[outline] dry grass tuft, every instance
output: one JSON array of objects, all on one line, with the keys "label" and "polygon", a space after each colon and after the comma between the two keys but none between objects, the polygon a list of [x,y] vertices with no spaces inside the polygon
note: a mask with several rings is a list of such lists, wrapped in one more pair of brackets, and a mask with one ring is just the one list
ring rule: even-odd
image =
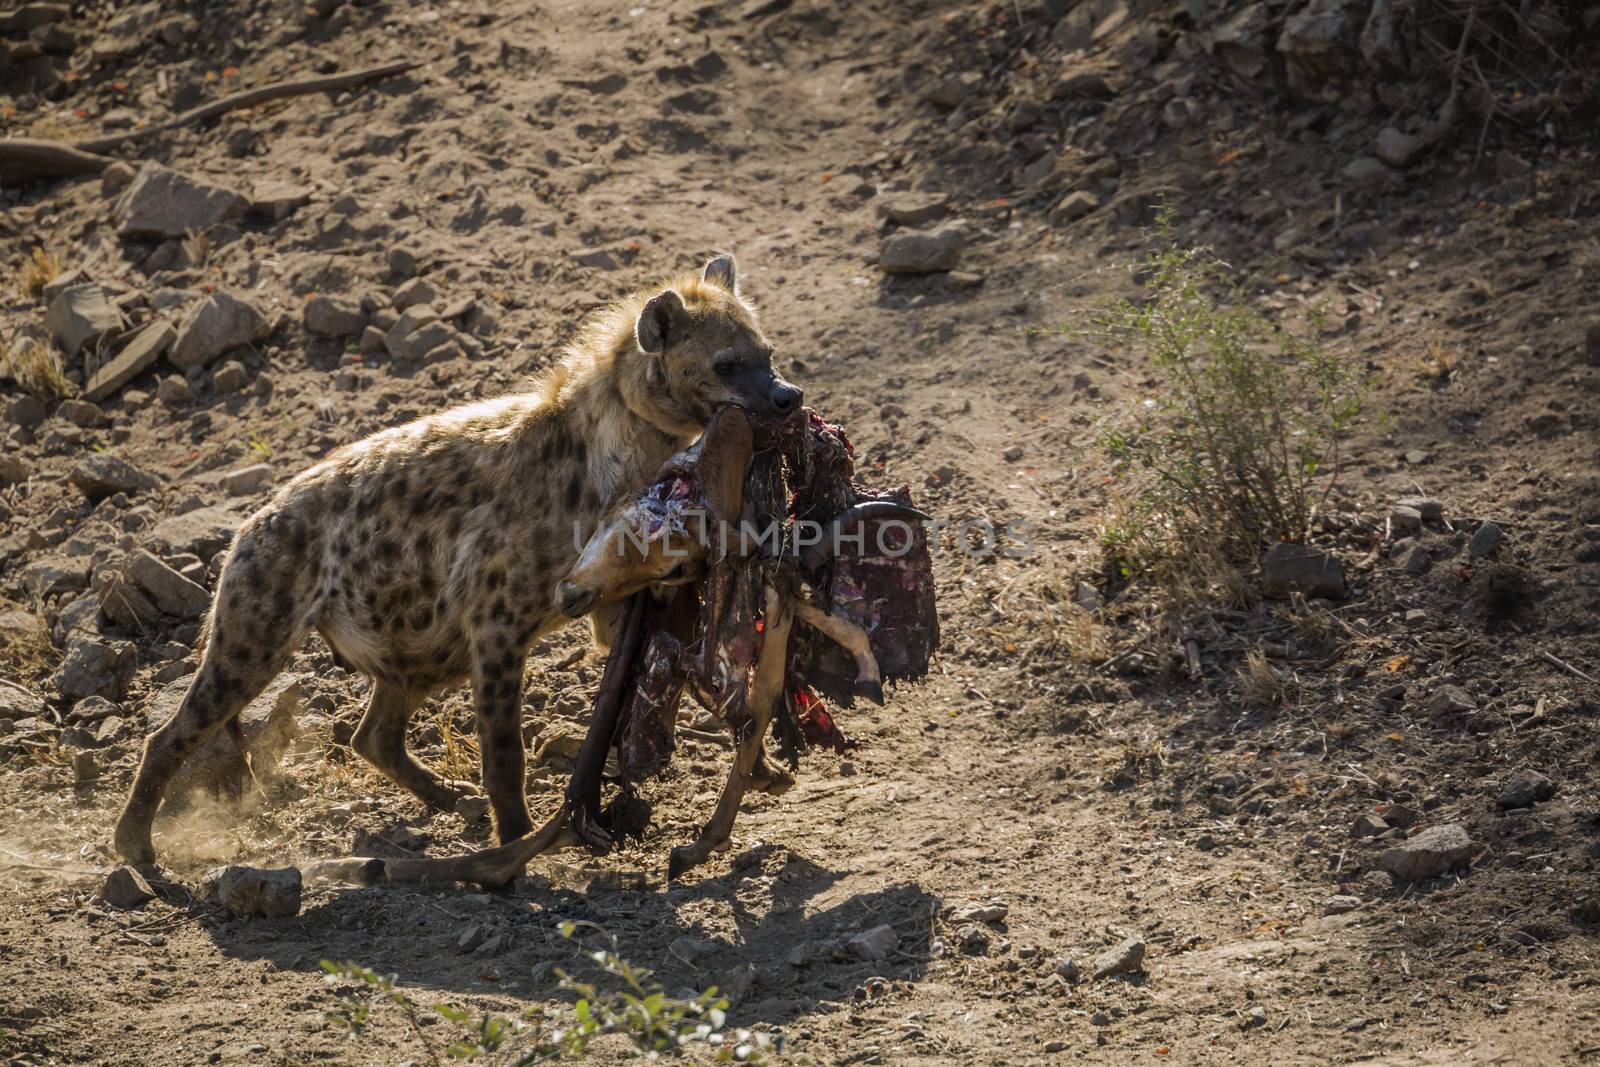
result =
[{"label": "dry grass tuft", "polygon": [[16,273],[16,289],[23,298],[31,300],[38,300],[49,281],[61,273],[62,265],[58,258],[41,246],[35,246]]},{"label": "dry grass tuft", "polygon": [[1079,605],[1073,597],[1074,582],[1057,576],[1042,576],[1039,580],[1007,600],[1005,615],[1014,625],[1010,637],[1012,643],[1030,659],[1061,658],[1082,663],[1102,662],[1111,654],[1106,628],[1096,616]]},{"label": "dry grass tuft", "polygon": [[[60,657],[50,638],[48,627],[42,617],[34,614],[33,625],[17,629],[7,629],[0,637],[0,677],[10,678],[33,682],[43,678],[56,668]],[[0,612],[8,613],[15,609],[0,606]]]},{"label": "dry grass tuft", "polygon": [[46,400],[61,400],[76,394],[77,389],[66,376],[59,356],[48,344],[33,338],[18,338],[0,349],[0,359],[9,375],[25,391]]},{"label": "dry grass tuft", "polygon": [[469,734],[457,731],[452,720],[452,710],[441,706],[435,720],[441,739],[442,755],[437,768],[444,778],[458,780],[471,780],[477,775],[480,761],[479,748],[476,739]]},{"label": "dry grass tuft", "polygon": [[1263,650],[1256,647],[1248,653],[1238,675],[1242,699],[1249,705],[1280,707],[1289,702],[1294,680],[1292,674],[1274,667],[1269,662]]}]

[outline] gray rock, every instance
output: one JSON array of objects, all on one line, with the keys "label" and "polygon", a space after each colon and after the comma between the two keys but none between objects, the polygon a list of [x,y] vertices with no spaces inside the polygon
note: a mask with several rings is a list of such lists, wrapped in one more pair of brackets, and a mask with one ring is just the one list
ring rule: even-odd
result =
[{"label": "gray rock", "polygon": [[222,485],[228,494],[234,496],[251,495],[267,487],[272,481],[273,469],[270,465],[262,463],[231,471],[223,476]]},{"label": "gray rock", "polygon": [[1432,560],[1427,550],[1420,545],[1413,543],[1403,549],[1395,560],[1398,566],[1405,572],[1409,574],[1419,576],[1425,573],[1430,569]]},{"label": "gray rock", "polygon": [[386,262],[389,269],[396,277],[409,278],[415,275],[418,268],[419,254],[415,249],[405,246],[395,246],[390,248],[386,254]]},{"label": "gray rock", "polygon": [[1403,804],[1391,804],[1384,810],[1384,820],[1391,826],[1406,830],[1410,829],[1415,826],[1421,821],[1422,812]]},{"label": "gray rock", "polygon": [[11,454],[0,454],[0,489],[26,481],[31,476],[31,470],[29,466],[20,456]]},{"label": "gray rock", "polygon": [[1398,846],[1387,850],[1380,856],[1379,866],[1399,880],[1412,882],[1438,877],[1469,862],[1477,848],[1464,827],[1458,824],[1449,824],[1421,831]]},{"label": "gray rock", "polygon": [[959,227],[948,225],[932,231],[902,230],[889,235],[882,243],[879,262],[881,269],[888,273],[921,274],[952,270],[958,265],[965,245],[965,235]]},{"label": "gray rock", "polygon": [[394,335],[401,328],[398,324],[386,338],[386,347],[396,359],[424,359],[437,350],[454,344],[458,339],[457,331],[441,321],[430,321],[395,342]]},{"label": "gray rock", "polygon": [[710,939],[682,936],[673,940],[668,947],[670,954],[684,963],[696,967],[717,953],[722,947],[719,943]]},{"label": "gray rock", "polygon": [[186,578],[149,551],[140,549],[129,554],[123,565],[127,577],[149,596],[152,602],[164,613],[182,619],[198,618],[210,607],[211,597],[205,588]]},{"label": "gray rock", "polygon": [[474,924],[464,928],[457,937],[457,950],[463,954],[473,952],[486,942],[489,933],[484,925]]},{"label": "gray rock", "polygon": [[1367,156],[1361,156],[1354,159],[1344,167],[1341,173],[1346,183],[1354,187],[1363,188],[1374,188],[1385,185],[1394,173],[1378,159]]},{"label": "gray rock", "polygon": [[1378,159],[1391,167],[1404,168],[1409,166],[1418,159],[1427,146],[1421,138],[1390,126],[1381,130],[1377,136],[1375,146],[1375,153]]},{"label": "gray rock", "polygon": [[49,409],[37,398],[30,395],[15,397],[6,407],[6,422],[26,429],[34,429],[48,417]]},{"label": "gray rock", "polygon": [[119,569],[103,568],[95,573],[93,584],[94,593],[105,616],[115,623],[125,625],[141,625],[158,618],[160,613],[149,596]]},{"label": "gray rock", "polygon": [[118,209],[121,219],[119,232],[125,237],[180,239],[192,232],[200,232],[219,222],[243,215],[249,203],[233,190],[199,181],[155,163],[147,162],[141,168],[119,202]]},{"label": "gray rock", "polygon": [[1096,956],[1092,962],[1091,975],[1096,980],[1123,974],[1132,974],[1141,972],[1147,944],[1140,938],[1132,937],[1125,940],[1118,945]]},{"label": "gray rock", "polygon": [[364,330],[359,341],[358,350],[364,356],[370,356],[386,352],[386,332],[375,325],[369,325]]},{"label": "gray rock", "polygon": [[1400,506],[1414,509],[1424,522],[1431,523],[1441,522],[1443,518],[1443,506],[1439,501],[1426,497],[1416,496],[1401,497],[1396,504]]},{"label": "gray rock", "polygon": [[[89,751],[79,751],[74,754],[72,763],[75,783],[80,784],[92,782],[98,778],[100,769],[98,762],[93,752]],[[67,740],[64,733],[63,742]]]},{"label": "gray rock", "polygon": [[943,217],[948,209],[949,197],[942,193],[900,193],[884,197],[878,202],[876,210],[879,216],[902,226],[920,226]]},{"label": "gray rock", "polygon": [[22,570],[19,579],[21,586],[32,598],[44,598],[63,592],[76,592],[86,588],[88,580],[86,571],[82,562],[53,557],[31,560]]},{"label": "gray rock", "polygon": [[168,358],[179,369],[189,370],[206,364],[222,354],[265,337],[271,331],[268,321],[254,305],[220,290],[190,309],[179,324],[177,337]]},{"label": "gray rock", "polygon": [[97,283],[83,283],[66,288],[51,303],[45,318],[45,328],[68,355],[76,355],[85,345],[91,345],[104,336],[124,328],[126,321],[120,310],[106,295]]},{"label": "gray rock", "polygon": [[1323,915],[1333,916],[1347,913],[1359,909],[1364,902],[1359,897],[1348,895],[1333,895],[1323,901]]},{"label": "gray rock", "polygon": [[499,956],[510,950],[514,943],[512,934],[503,932],[494,934],[485,939],[474,951],[474,955],[485,958]]},{"label": "gray rock", "polygon": [[131,495],[157,487],[159,483],[155,477],[124,460],[109,453],[97,453],[86,458],[70,471],[68,479],[90,501],[98,501],[119,493]]},{"label": "gray rock", "polygon": [[419,305],[433,305],[438,304],[439,292],[426,278],[412,278],[396,290],[392,299],[393,306],[400,311]]},{"label": "gray rock", "polygon": [[214,372],[212,381],[213,387],[218,394],[228,394],[244,388],[248,382],[248,373],[242,363],[230,359]]},{"label": "gray rock", "polygon": [[619,269],[619,265],[616,259],[609,250],[601,248],[571,252],[571,258],[577,264],[599,270],[612,271]]},{"label": "gray rock", "polygon": [[1342,566],[1337,557],[1306,546],[1280,541],[1265,553],[1261,561],[1263,592],[1270,597],[1286,597],[1295,590],[1311,597],[1341,599],[1346,595],[1346,589]]},{"label": "gray rock", "polygon": [[242,520],[241,516],[221,507],[203,507],[161,521],[150,531],[149,540],[166,554],[190,553],[208,561],[231,542],[235,531]]},{"label": "gray rock", "polygon": [[175,328],[164,320],[158,320],[145,327],[113,358],[102,365],[89,380],[84,391],[85,398],[91,401],[100,401],[118,392],[129,382],[150,367],[170,348],[177,335]]},{"label": "gray rock", "polygon": [[887,958],[899,949],[899,936],[891,925],[884,924],[856,934],[847,940],[846,947],[849,952],[858,959],[869,962],[882,960]]},{"label": "gray rock", "polygon": [[1465,690],[1453,684],[1446,684],[1440,686],[1431,693],[1426,704],[1426,709],[1431,718],[1440,719],[1455,715],[1469,713],[1477,709],[1476,700]]},{"label": "gray rock", "polygon": [[1391,826],[1383,819],[1370,813],[1364,814],[1357,818],[1350,832],[1351,836],[1357,838],[1375,837],[1389,830]]},{"label": "gray rock", "polygon": [[338,338],[361,333],[367,327],[367,316],[356,301],[343,297],[320,294],[306,302],[303,322],[308,331],[323,337]]},{"label": "gray rock", "polygon": [[136,908],[154,898],[155,894],[148,882],[136,869],[126,866],[119,866],[110,873],[100,892],[100,897],[106,904],[119,909],[128,910]]},{"label": "gray rock", "polygon": [[250,212],[276,222],[284,220],[310,201],[312,194],[310,188],[292,183],[277,181],[268,181],[258,185],[253,190],[250,199]]},{"label": "gray rock", "polygon": [[1100,199],[1092,193],[1084,190],[1070,192],[1052,208],[1049,217],[1052,224],[1061,225],[1085,216],[1100,207]]},{"label": "gray rock", "polygon": [[938,81],[930,90],[926,96],[929,101],[939,107],[953,109],[962,103],[982,85],[982,76],[974,71],[964,71]]},{"label": "gray rock", "polygon": [[1253,82],[1266,72],[1270,29],[1274,21],[1265,4],[1255,3],[1242,8],[1215,28],[1211,34],[1212,53],[1219,63],[1242,79]]},{"label": "gray rock", "polygon": [[489,808],[489,803],[486,797],[471,795],[460,797],[455,804],[455,811],[469,826],[482,822],[487,816]]},{"label": "gray rock", "polygon": [[302,877],[299,868],[263,869],[240,866],[228,866],[216,882],[217,901],[235,916],[242,919],[284,917],[297,915],[301,905]]},{"label": "gray rock", "polygon": [[[386,331],[385,344],[391,355],[398,356],[407,337],[416,332],[423,326],[438,321],[437,311],[430,305],[423,304],[412,306],[404,311]],[[375,323],[378,316],[374,316]]]},{"label": "gray rock", "polygon": [[102,409],[94,403],[78,398],[70,398],[57,405],[56,416],[82,428],[91,428],[101,426],[108,421]]},{"label": "gray rock", "polygon": [[1536,803],[1548,800],[1555,795],[1556,788],[1554,782],[1547,776],[1537,770],[1526,769],[1515,772],[1506,782],[1497,800],[1497,806],[1503,810],[1508,810],[1533,807]]},{"label": "gray rock", "polygon": [[111,700],[119,700],[126,692],[136,666],[136,650],[134,645],[125,641],[110,641],[81,635],[71,643],[59,669],[49,677],[49,684],[66,698],[75,699],[99,694]]},{"label": "gray rock", "polygon": [[1468,553],[1473,557],[1482,557],[1490,555],[1497,549],[1504,537],[1502,529],[1496,524],[1486,520],[1478,528],[1472,536],[1468,544]]},{"label": "gray rock", "polygon": [[1010,911],[1008,905],[1000,901],[992,901],[988,903],[976,903],[963,906],[953,911],[951,915],[951,922],[973,922],[992,923],[1002,921]]},{"label": "gray rock", "polygon": [[164,404],[170,407],[175,407],[188,402],[192,397],[192,390],[184,377],[180,375],[170,375],[161,380],[157,389],[157,398]]},{"label": "gray rock", "polygon": [[43,302],[47,306],[66,290],[72,287],[92,282],[92,278],[81,268],[76,267],[58,273],[43,286],[42,293]]},{"label": "gray rock", "polygon": [[1114,91],[1105,77],[1100,72],[1079,70],[1062,73],[1052,87],[1051,94],[1054,99],[1108,99],[1114,95]]},{"label": "gray rock", "polygon": [[1411,507],[1403,504],[1398,504],[1391,509],[1389,517],[1390,528],[1404,534],[1416,534],[1422,530],[1423,520],[1420,510]]},{"label": "gray rock", "polygon": [[1057,962],[1054,973],[1070,983],[1075,982],[1081,977],[1081,968],[1075,959],[1068,957],[1062,957]]}]

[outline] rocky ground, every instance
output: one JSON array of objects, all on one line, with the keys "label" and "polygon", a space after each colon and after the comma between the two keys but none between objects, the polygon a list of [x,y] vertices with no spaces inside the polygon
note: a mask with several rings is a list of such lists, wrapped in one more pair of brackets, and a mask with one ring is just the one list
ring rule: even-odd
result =
[{"label": "rocky ground", "polygon": [[[1590,98],[1597,10],[1530,5],[1460,17],[1385,4],[862,3],[358,3],[235,0],[210,4],[33,4],[1,14],[0,119],[9,135],[75,139],[140,128],[239,88],[412,58],[422,66],[351,89],[276,101],[124,147],[105,172],[0,193],[6,267],[0,536],[0,1050],[17,1063],[395,1062],[423,1055],[403,1020],[380,1011],[357,1041],[328,1026],[321,958],[360,960],[431,1001],[510,1012],[568,1010],[550,967],[583,967],[563,920],[596,922],[670,988],[729,988],[734,1023],[782,1033],[794,1063],[1198,1062],[1593,1063],[1600,1059],[1600,887],[1597,391],[1600,382],[1600,207]],[[937,562],[946,645],[931,681],[842,717],[864,746],[847,757],[810,756],[789,795],[750,800],[729,852],[679,886],[663,883],[666,849],[690,836],[726,767],[721,746],[691,740],[648,792],[655,823],[643,839],[600,860],[573,852],[538,861],[512,891],[307,887],[297,915],[242,921],[198,892],[205,871],[225,861],[266,867],[373,848],[449,853],[486,839],[479,809],[430,817],[345,749],[367,686],[313,641],[249,714],[251,735],[279,766],[236,798],[199,796],[156,828],[174,882],[148,900],[105,847],[142,735],[182,697],[206,600],[233,526],[293,473],[340,444],[452,403],[505,391],[548,362],[588,308],[731,249],[789,376],[855,437],[867,481],[907,483],[939,519],[1009,524],[1030,551],[946,552]],[[1372,392],[1314,546],[1343,572],[1327,592],[1175,610],[1159,590],[1107,580],[1095,533],[1108,507],[1096,424],[1153,387],[1141,357],[1056,331],[1094,301],[1134,292],[1124,269],[1164,201],[1180,242],[1210,244],[1246,273],[1262,308],[1293,322],[1320,308],[1325,340],[1363,362]],[[525,697],[534,811],[556,803],[600,666],[577,627],[537,647]],[[414,746],[459,778],[475,769],[467,694],[449,692],[417,716]],[[60,355],[65,383],[38,377],[44,348]],[[223,745],[198,770],[239,774]],[[1271,591],[1278,560],[1243,578]]]}]

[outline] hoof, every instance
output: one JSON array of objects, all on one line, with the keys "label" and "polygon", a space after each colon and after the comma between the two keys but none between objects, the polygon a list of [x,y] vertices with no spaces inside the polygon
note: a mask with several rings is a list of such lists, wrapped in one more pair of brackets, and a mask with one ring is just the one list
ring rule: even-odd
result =
[{"label": "hoof", "polygon": [[668,876],[669,881],[675,881],[683,874],[695,865],[694,861],[687,855],[687,849],[682,846],[672,849],[669,857]]},{"label": "hoof", "polygon": [[857,681],[855,685],[856,692],[879,706],[885,706],[885,694],[881,681]]},{"label": "hoof", "polygon": [[606,855],[611,849],[614,842],[612,836],[600,825],[595,817],[586,807],[576,806],[571,810],[568,825],[577,840],[596,855]]}]

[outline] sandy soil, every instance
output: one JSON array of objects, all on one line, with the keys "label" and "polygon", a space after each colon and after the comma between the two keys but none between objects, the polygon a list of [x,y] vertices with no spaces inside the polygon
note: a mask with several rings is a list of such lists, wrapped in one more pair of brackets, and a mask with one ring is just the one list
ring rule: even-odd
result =
[{"label": "sandy soil", "polygon": [[[151,270],[152,243],[120,240],[98,178],[31,187],[0,219],[11,265],[36,241],[123,293],[213,287],[247,295],[274,321],[270,337],[240,352],[245,388],[219,391],[212,363],[174,405],[154,398],[166,364],[102,404],[106,422],[79,428],[58,415],[6,439],[28,476],[5,490],[0,585],[17,606],[55,622],[74,594],[28,597],[25,570],[44,558],[102,564],[196,503],[247,512],[270,492],[228,496],[221,475],[263,461],[279,482],[332,447],[456,401],[503,392],[546,362],[589,307],[725,249],[736,253],[785,372],[856,438],[868,481],[906,482],[940,518],[1028,523],[1031,554],[940,557],[945,648],[931,680],[841,719],[865,744],[847,758],[809,756],[790,794],[750,800],[729,851],[679,885],[664,883],[666,850],[689,836],[724,773],[723,749],[691,742],[647,793],[656,813],[647,836],[601,859],[570,851],[536,863],[508,893],[397,887],[310,890],[298,917],[244,922],[175,891],[130,913],[100,903],[110,821],[131,776],[158,672],[187,656],[194,624],[110,630],[137,645],[138,668],[118,710],[127,728],[94,749],[99,777],[77,784],[64,703],[44,683],[59,650],[8,658],[8,672],[52,699],[42,744],[0,737],[0,1049],[16,1063],[395,1063],[423,1055],[399,1015],[380,1013],[356,1042],[329,1027],[319,959],[354,959],[397,978],[421,999],[512,1012],[567,1009],[546,962],[582,970],[582,947],[556,933],[568,918],[599,923],[670,988],[734,987],[733,1022],[781,1032],[792,1063],[1592,1063],[1600,1059],[1600,799],[1594,782],[1600,690],[1541,655],[1598,675],[1596,411],[1600,231],[1592,144],[1495,136],[1481,158],[1471,137],[1373,188],[1351,188],[1340,173],[1372,132],[1365,120],[1317,119],[1237,90],[1208,71],[1176,89],[1148,51],[1156,16],[1114,27],[1083,55],[1054,46],[1040,6],[869,2],[360,5],[318,19],[276,2],[210,4],[167,44],[150,18],[128,30],[142,46],[93,66],[67,95],[6,119],[87,134],[118,106],[156,117],[235,86],[413,56],[427,65],[357,92],[278,103],[150,142],[138,154],[247,194],[272,180],[306,187],[311,199],[279,222],[253,216],[215,231],[203,263]],[[1124,271],[1158,192],[1176,208],[1179,240],[1209,243],[1262,279],[1261,301],[1289,316],[1325,304],[1331,341],[1364,358],[1374,391],[1324,534],[1352,573],[1354,596],[1315,622],[1276,601],[1214,619],[1195,681],[1151,591],[1106,587],[1094,531],[1106,508],[1094,420],[1151,385],[1135,353],[1096,350],[1051,329],[1094,300],[1130,291]],[[291,667],[305,685],[300,738],[270,794],[160,822],[162,859],[183,885],[221,861],[265,865],[346,853],[366,833],[441,854],[483,841],[484,829],[423,811],[343,749],[367,688],[313,641]],[[422,365],[354,356],[354,343],[310,336],[300,320],[308,296],[395,292],[395,247],[412,249],[444,304],[463,296],[483,353]],[[876,266],[885,196],[945,192],[967,235],[959,276],[885,276]],[[1378,868],[1385,841],[1355,836],[1355,820],[1401,807],[1426,826],[1461,824],[1477,846],[1470,866],[1442,879],[1398,885]],[[526,700],[532,745],[574,729],[600,665],[576,627],[537,648]],[[160,479],[128,504],[89,506],[64,475],[91,449],[110,449]],[[1443,503],[1445,520],[1423,536],[1435,565],[1413,577],[1389,559],[1391,505],[1420,491]],[[424,754],[469,769],[466,693],[435,699],[413,729]],[[1289,697],[1267,708],[1241,697],[1245,652],[1297,639]],[[1058,976],[1130,936],[1148,945],[1142,972],[1099,981]],[[1052,100],[1047,86],[1072,65],[1110,72],[1110,100]],[[1060,605],[1082,579],[1117,594],[1087,627],[1065,630]],[[900,949],[872,963],[838,950],[843,938],[890,923]],[[1549,776],[1552,797],[1501,811],[1502,787],[1525,769]],[[1087,179],[1103,202],[1080,220],[1049,215],[1064,190]],[[955,112],[929,102],[930,88],[962,70],[976,75]],[[1446,683],[1473,697],[1471,714],[1435,718],[1426,706]],[[498,956],[458,950],[472,925],[513,935]],[[531,780],[535,813],[553,806],[563,779],[556,760]],[[1470,557],[1465,543],[1484,519],[1507,534],[1490,558]],[[965,904],[1003,902],[1002,920],[960,921]],[[99,15],[72,21],[87,46],[110,32]],[[1192,102],[1180,124],[1161,117],[1178,97]],[[14,321],[44,310],[8,295]]]}]

